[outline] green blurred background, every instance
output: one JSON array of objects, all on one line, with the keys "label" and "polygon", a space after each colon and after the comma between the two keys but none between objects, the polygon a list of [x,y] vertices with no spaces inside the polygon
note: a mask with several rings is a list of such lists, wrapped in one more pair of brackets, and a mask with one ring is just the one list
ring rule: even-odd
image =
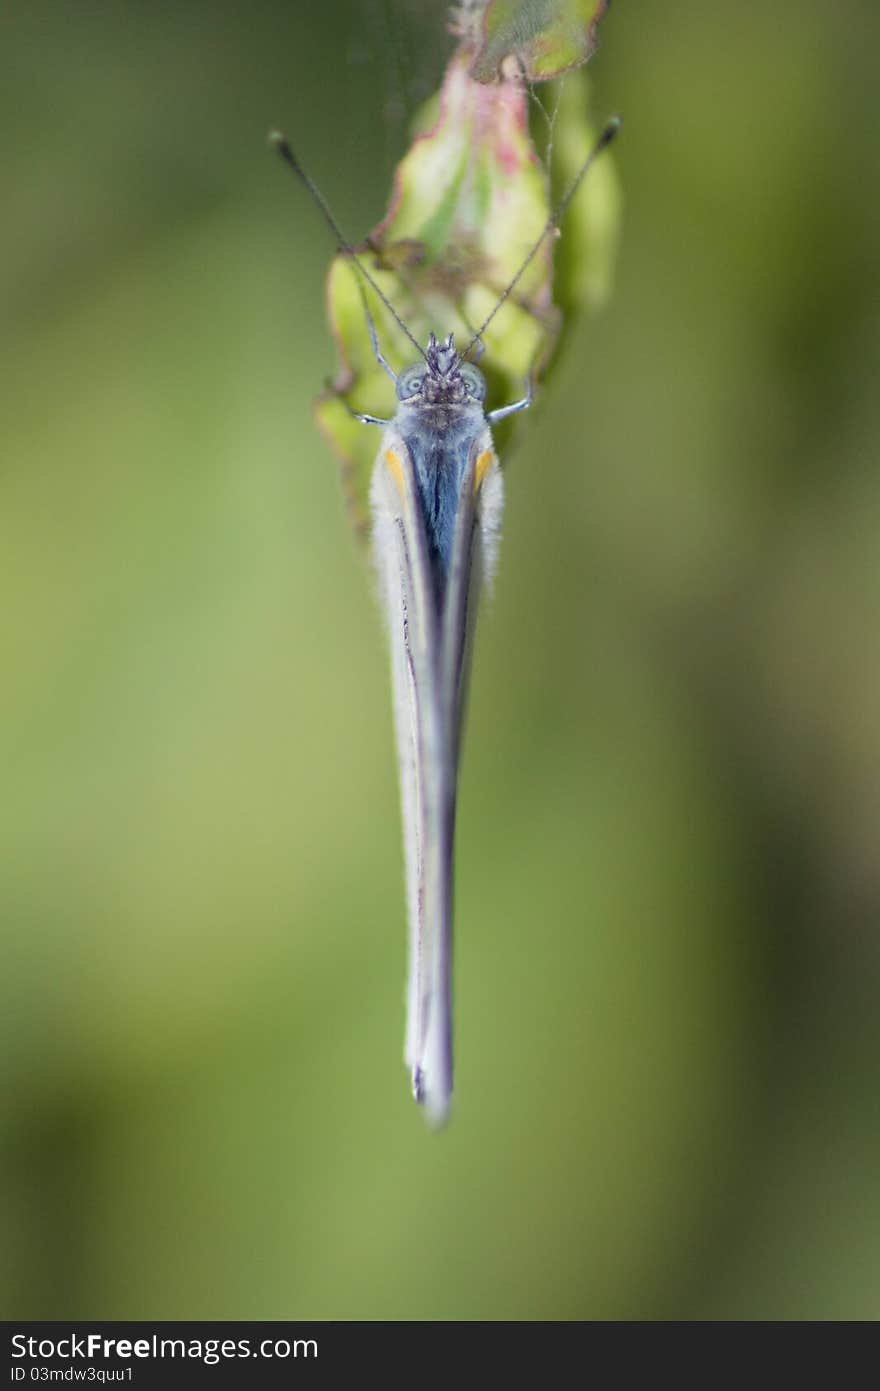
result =
[{"label": "green blurred background", "polygon": [[880,1018],[880,524],[878,7],[865,0],[614,5],[592,70],[597,113],[626,116],[617,152],[626,205],[617,290],[602,318],[583,323],[511,466],[500,576],[479,635],[460,803],[456,969],[457,1101],[450,1129],[432,1136],[410,1100],[402,1060],[405,930],[396,782],[384,644],[368,571],[347,527],[336,466],[311,423],[310,400],[333,367],[321,286],[331,247],[314,210],[263,146],[268,127],[285,126],[353,237],[378,221],[413,104],[437,83],[447,54],[441,3],[397,13],[386,3],[12,3],[0,19],[2,166],[2,729],[2,1311],[7,1318],[876,1317],[880,1311]]}]

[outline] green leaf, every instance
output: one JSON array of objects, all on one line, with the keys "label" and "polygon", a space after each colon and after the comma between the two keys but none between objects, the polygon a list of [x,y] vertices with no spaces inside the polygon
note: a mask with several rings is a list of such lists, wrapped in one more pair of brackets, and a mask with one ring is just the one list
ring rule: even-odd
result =
[{"label": "green leaf", "polygon": [[[554,301],[562,311],[565,327],[581,310],[592,312],[602,308],[611,294],[619,239],[622,198],[615,160],[604,153],[594,164],[568,208],[555,255]],[[551,166],[552,199],[555,206],[573,181],[596,143],[600,131],[589,119],[589,85],[584,74],[562,78],[549,89],[551,102],[559,101],[553,131]]]},{"label": "green leaf", "polygon": [[473,77],[482,82],[491,82],[501,76],[509,59],[515,64],[514,70],[536,82],[545,81],[586,62],[598,48],[598,28],[611,0],[489,0],[484,4],[463,5],[459,20],[463,33],[471,36],[477,49],[470,70]]}]

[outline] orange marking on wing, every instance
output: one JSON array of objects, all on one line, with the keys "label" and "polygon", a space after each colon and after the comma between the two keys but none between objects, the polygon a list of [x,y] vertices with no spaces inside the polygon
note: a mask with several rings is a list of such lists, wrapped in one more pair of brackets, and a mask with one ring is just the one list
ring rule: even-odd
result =
[{"label": "orange marking on wing", "polygon": [[476,461],[474,479],[474,493],[478,492],[489,470],[496,461],[496,456],[493,449],[488,449],[481,452]]},{"label": "orange marking on wing", "polygon": [[386,449],[384,453],[385,461],[393,477],[401,497],[404,497],[404,486],[403,467],[398,454],[392,449]]}]

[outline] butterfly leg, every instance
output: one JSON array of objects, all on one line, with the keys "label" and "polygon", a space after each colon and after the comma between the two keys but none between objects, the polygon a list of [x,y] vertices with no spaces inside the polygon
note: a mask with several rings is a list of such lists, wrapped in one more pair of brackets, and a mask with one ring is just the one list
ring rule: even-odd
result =
[{"label": "butterfly leg", "polygon": [[363,424],[386,427],[391,423],[389,420],[358,412],[353,409],[345,398],[332,382],[328,381],[324,384],[327,392],[337,399],[341,401],[347,411],[352,418]]},{"label": "butterfly leg", "polygon": [[[378,364],[384,369],[396,384],[397,376],[381,352],[374,320],[371,312],[362,285],[358,282],[359,289],[373,354]],[[390,424],[389,420],[362,413],[356,412],[348,403],[342,395],[338,393],[332,388],[342,401],[351,416],[363,424],[386,427]]]},{"label": "butterfly leg", "polygon": [[346,402],[346,407],[352,417],[361,423],[367,425],[375,425],[383,427],[389,426],[391,422],[388,420],[354,411]]},{"label": "butterfly leg", "polygon": [[377,333],[374,320],[364,297],[364,307],[371,344],[374,356],[377,362],[396,384],[397,375],[383,355],[379,347]]},{"label": "butterfly leg", "polygon": [[368,303],[362,284],[358,280],[358,287],[373,353],[376,361],[396,384],[397,375],[383,355],[379,347],[378,338],[375,322]]},{"label": "butterfly leg", "polygon": [[504,407],[499,408],[487,414],[486,419],[491,426],[514,414],[529,408],[533,401],[533,394],[531,377],[527,382],[527,393],[525,397],[518,401]]},{"label": "butterfly leg", "polygon": [[474,351],[473,356],[470,360],[476,365],[481,361],[485,351],[485,344],[478,334],[474,339]]}]

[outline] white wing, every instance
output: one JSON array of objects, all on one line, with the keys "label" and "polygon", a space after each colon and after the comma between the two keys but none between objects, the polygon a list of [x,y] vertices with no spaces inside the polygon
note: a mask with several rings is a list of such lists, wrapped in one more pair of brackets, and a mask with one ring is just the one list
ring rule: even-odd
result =
[{"label": "white wing", "polygon": [[415,1094],[434,1123],[442,1123],[448,1112],[452,1089],[451,975],[453,847],[458,756],[472,640],[482,575],[493,568],[503,499],[501,479],[488,428],[471,445],[460,492],[449,573],[440,606],[437,600],[412,459],[401,435],[391,426],[383,438],[372,482],[373,545],[390,636],[393,690],[402,801],[409,928],[409,966],[405,1055]]}]

